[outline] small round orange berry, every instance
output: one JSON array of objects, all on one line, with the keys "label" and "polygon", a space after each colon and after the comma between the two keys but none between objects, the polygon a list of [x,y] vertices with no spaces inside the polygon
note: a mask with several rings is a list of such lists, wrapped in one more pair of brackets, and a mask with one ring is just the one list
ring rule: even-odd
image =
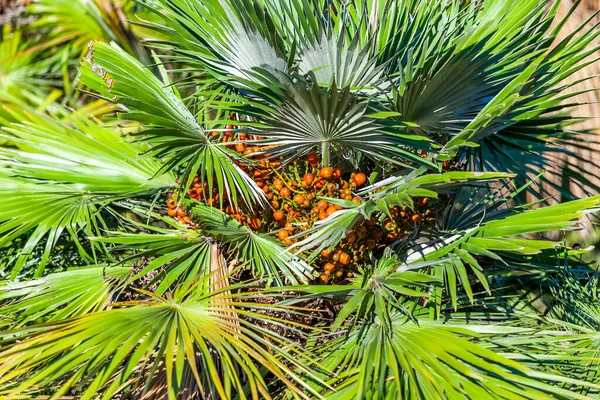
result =
[{"label": "small round orange berry", "polygon": [[244,143],[237,143],[235,146],[235,150],[240,153],[243,153],[246,148],[247,145]]},{"label": "small round orange berry", "polygon": [[289,198],[291,194],[291,192],[289,188],[285,187],[280,190],[280,196],[283,198]]},{"label": "small round orange berry", "polygon": [[260,218],[256,217],[252,217],[250,223],[252,228],[257,229],[258,229],[262,226],[262,222]]},{"label": "small round orange berry", "polygon": [[338,180],[341,178],[341,170],[339,168],[335,168],[333,172],[333,179]]},{"label": "small round orange berry", "polygon": [[354,175],[353,180],[356,185],[359,186],[363,185],[366,181],[366,175],[363,173],[358,173]]},{"label": "small round orange berry", "polygon": [[289,236],[289,232],[286,230],[283,229],[278,232],[278,237],[281,241],[285,241]]},{"label": "small round orange berry", "polygon": [[276,210],[273,214],[273,219],[277,221],[279,221],[283,220],[284,216],[284,215],[283,211],[279,210]]},{"label": "small round orange berry", "polygon": [[303,176],[303,180],[307,185],[311,185],[313,183],[314,179],[315,178],[313,174],[308,173]]},{"label": "small round orange berry", "polygon": [[339,262],[342,264],[347,265],[350,261],[350,257],[347,253],[343,252],[342,252],[339,257]]},{"label": "small round orange berry", "polygon": [[320,176],[326,179],[330,179],[333,175],[333,169],[330,167],[322,167],[320,171]]}]

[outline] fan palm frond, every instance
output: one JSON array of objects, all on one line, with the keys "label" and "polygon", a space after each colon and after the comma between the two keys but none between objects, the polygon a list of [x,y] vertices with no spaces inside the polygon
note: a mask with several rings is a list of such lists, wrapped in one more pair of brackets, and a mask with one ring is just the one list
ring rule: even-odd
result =
[{"label": "fan palm frond", "polygon": [[168,28],[155,23],[146,24],[149,28],[154,29],[168,37],[169,41],[158,41],[158,47],[174,50],[176,60],[198,70],[209,70],[218,80],[237,80],[240,84],[245,85],[255,80],[256,69],[265,69],[271,72],[286,71],[288,63],[282,49],[282,38],[270,23],[271,16],[259,7],[255,7],[248,2],[236,0],[222,2],[210,0],[194,3],[179,0],[171,1],[158,0],[147,5],[149,9],[166,21]]},{"label": "fan palm frond", "polygon": [[50,274],[40,279],[18,282],[5,282],[0,285],[0,299],[4,304],[0,309],[1,321],[12,328],[25,326],[35,322],[55,322],[101,310],[109,303],[111,296],[126,279],[131,272],[131,268],[123,267],[111,267],[107,265],[100,265],[80,268]]},{"label": "fan palm frond", "polygon": [[296,83],[290,81],[286,88],[286,98],[263,123],[268,128],[258,129],[259,136],[264,136],[266,145],[273,146],[273,155],[296,156],[315,151],[321,154],[324,165],[328,165],[334,159],[346,159],[352,156],[352,152],[356,152],[384,163],[393,163],[408,167],[414,164],[437,168],[436,164],[409,150],[409,146],[428,148],[427,139],[396,131],[387,132],[383,125],[366,113],[368,104],[360,101],[353,95],[350,87],[338,87],[335,81],[324,93],[317,84],[309,87],[298,78]]},{"label": "fan palm frond", "polygon": [[[154,177],[161,166],[156,159],[139,156],[144,149],[125,140],[114,129],[104,128],[90,120],[74,117],[62,123],[43,115],[31,115],[33,121],[5,126],[3,136],[13,147],[0,147],[0,233],[2,237],[0,244],[4,245],[24,234],[31,233],[11,273],[15,279],[34,247],[46,237],[45,252],[37,267],[36,276],[40,276],[46,264],[49,255],[60,236],[66,231],[75,241],[79,241],[80,231],[91,237],[107,224],[101,211],[113,201],[134,196],[146,196],[175,186],[174,177],[170,174]],[[83,257],[88,257],[81,247]]]},{"label": "fan palm frond", "polygon": [[298,63],[298,71],[304,75],[313,74],[315,80],[318,85],[328,87],[335,83],[340,87],[376,93],[386,89],[389,83],[385,81],[382,67],[376,64],[377,58],[370,55],[372,46],[368,45],[360,48],[357,37],[347,44],[345,36],[341,36],[337,43],[331,34],[323,33],[318,41],[304,47]]},{"label": "fan palm frond", "polygon": [[48,87],[55,83],[52,77],[55,73],[51,60],[47,60],[34,62],[40,53],[24,36],[22,31],[13,29],[8,23],[2,27],[0,34],[0,101],[18,104],[29,104],[40,105],[49,93]]},{"label": "fan palm frond", "polygon": [[[232,159],[240,157],[212,140],[183,102],[175,88],[170,83],[166,74],[161,77],[166,81],[161,81],[133,57],[127,54],[113,44],[94,43],[85,63],[80,70],[82,74],[80,81],[109,100],[118,103],[129,119],[140,121],[147,127],[139,134],[153,145],[151,153],[160,157],[169,157],[168,161],[160,171],[164,172],[185,164],[186,172],[186,179],[182,186],[187,189],[191,185],[193,177],[199,172],[203,183],[207,181],[209,194],[215,186],[222,193],[226,193],[235,205],[240,197],[251,205],[264,202],[264,194]],[[119,65],[115,64],[114,60],[119,60]]]},{"label": "fan palm frond", "polygon": [[151,258],[151,260],[130,278],[131,282],[144,277],[153,275],[146,285],[157,285],[153,292],[161,296],[175,285],[192,281],[198,276],[209,274],[211,261],[210,244],[205,238],[192,231],[170,230],[147,226],[148,231],[155,233],[133,233],[111,232],[109,236],[92,238],[94,242],[115,244],[119,246],[111,250],[116,254],[121,251],[140,250],[137,254],[124,258],[129,259]]},{"label": "fan palm frond", "polygon": [[[227,399],[234,395],[271,398],[258,364],[303,398],[308,398],[299,388],[305,385],[300,376],[313,374],[304,366],[312,359],[305,357],[295,344],[265,327],[250,320],[279,324],[285,322],[256,312],[265,306],[251,300],[252,292],[241,295],[224,295],[223,289],[213,292],[208,289],[209,275],[187,285],[179,286],[172,298],[164,298],[154,295],[149,299],[119,304],[114,304],[112,308],[48,324],[2,332],[3,344],[0,349],[1,392],[8,396],[38,393],[42,390],[52,389],[56,395],[64,394],[76,386],[82,400],[100,395],[107,400],[128,386],[149,389],[152,374],[146,379],[146,373],[165,368],[168,399],[175,399],[182,384],[184,371],[191,373],[202,395]],[[230,314],[231,306],[241,318],[234,322]],[[300,375],[290,368],[299,368]],[[228,288],[233,294],[237,287]]]},{"label": "fan palm frond", "polygon": [[522,396],[533,398],[584,398],[586,397],[552,384],[560,382],[565,379],[571,383],[581,383],[564,377],[536,371],[526,366],[502,356],[473,342],[477,338],[483,339],[484,335],[467,329],[443,325],[435,322],[421,321],[417,324],[408,320],[401,314],[392,311],[388,317],[390,323],[384,323],[378,318],[360,329],[354,329],[345,337],[332,342],[322,351],[327,355],[323,360],[325,366],[338,372],[343,382],[336,393],[326,392],[328,398],[342,399],[350,397],[358,399],[376,397],[425,398],[455,398],[460,399],[492,397],[506,399]]},{"label": "fan palm frond", "polygon": [[[578,200],[531,210],[511,210],[510,215],[505,214],[484,216],[477,225],[465,230],[449,232],[444,236],[411,248],[406,254],[406,266],[402,267],[409,270],[412,263],[417,267],[430,265],[422,262],[446,259],[440,263],[447,268],[436,267],[432,273],[445,276],[454,306],[457,304],[456,275],[460,276],[460,280],[472,301],[473,296],[468,277],[467,264],[488,291],[487,279],[476,257],[482,256],[502,262],[502,256],[511,255],[530,258],[539,254],[546,250],[552,251],[562,244],[549,240],[542,240],[525,237],[522,235],[540,233],[556,229],[569,230],[577,226],[577,219],[598,209],[600,197]],[[440,298],[438,293],[438,307]]]},{"label": "fan palm frond", "polygon": [[390,207],[397,205],[404,207],[414,207],[413,197],[437,197],[438,193],[434,189],[440,189],[463,183],[479,183],[510,178],[511,174],[495,173],[449,172],[441,174],[424,174],[424,168],[399,176],[395,176],[367,187],[358,192],[366,197],[364,202],[358,204],[351,202],[341,202],[341,205],[348,208],[337,211],[325,220],[316,222],[314,226],[304,233],[310,235],[296,244],[302,251],[313,249],[318,246],[313,255],[327,248],[335,246],[357,223],[369,218],[376,212],[389,214]]},{"label": "fan palm frond", "polygon": [[222,243],[229,246],[236,260],[241,263],[246,263],[255,277],[265,279],[267,283],[273,281],[282,286],[286,280],[294,284],[301,282],[306,283],[313,277],[313,270],[303,259],[281,246],[279,242],[272,237],[256,232],[245,226],[221,211],[197,202],[191,202],[192,215],[200,224],[203,230],[209,235],[217,239]]},{"label": "fan palm frond", "polygon": [[129,53],[135,55],[144,61],[148,59],[146,52],[137,41],[126,20],[126,15],[133,2],[125,1],[118,5],[112,1],[105,1],[93,0],[89,1],[77,0],[72,1],[66,0],[51,1],[45,0],[36,0],[27,8],[31,14],[39,17],[31,24],[29,28],[48,33],[46,40],[42,44],[46,47],[71,44],[80,55],[85,51],[86,44],[93,40],[115,41]]}]

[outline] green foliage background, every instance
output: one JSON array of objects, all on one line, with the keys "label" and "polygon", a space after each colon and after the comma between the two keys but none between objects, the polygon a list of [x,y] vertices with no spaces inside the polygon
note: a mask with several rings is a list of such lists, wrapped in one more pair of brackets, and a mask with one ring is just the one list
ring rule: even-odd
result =
[{"label": "green foliage background", "polygon": [[[530,0],[160,0],[128,1],[36,0],[5,3],[0,49],[0,394],[12,398],[147,398],[508,399],[595,398],[600,393],[598,276],[592,248],[564,239],[570,232],[589,227],[600,200],[590,172],[579,166],[577,150],[594,146],[592,133],[577,129],[572,77],[596,59],[600,29],[587,23],[559,37],[571,14],[556,20],[560,1]],[[166,215],[165,199],[175,190],[185,192],[196,174],[240,206],[257,209],[265,204],[264,194],[235,162],[252,162],[224,146],[208,132],[225,132],[230,123],[255,134],[287,162],[315,150],[325,164],[369,172],[369,186],[355,192],[362,203],[342,203],[343,209],[313,226],[294,249],[285,248],[267,232],[255,232],[212,206],[190,199],[181,199],[199,228],[182,225]],[[383,219],[393,206],[413,208],[415,198],[450,198],[430,230],[416,224],[405,242],[392,244],[359,266],[361,271],[341,285],[315,285],[314,255],[337,244],[357,224],[369,218]],[[570,182],[587,190],[588,197],[578,198],[542,173],[565,153]],[[559,195],[564,202],[548,206],[550,197]],[[451,171],[443,169],[448,160],[458,167]]]}]

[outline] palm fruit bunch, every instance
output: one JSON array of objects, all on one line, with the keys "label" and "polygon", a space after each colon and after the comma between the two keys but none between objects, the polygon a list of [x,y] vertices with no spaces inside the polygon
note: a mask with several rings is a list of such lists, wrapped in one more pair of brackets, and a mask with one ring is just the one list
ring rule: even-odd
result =
[{"label": "palm fruit bunch", "polygon": [[[187,197],[217,208],[226,213],[232,218],[253,230],[274,235],[285,245],[293,251],[303,250],[294,246],[307,237],[307,233],[317,222],[326,220],[345,207],[338,200],[360,204],[362,200],[360,193],[369,188],[369,171],[349,171],[330,166],[323,166],[320,158],[314,151],[296,158],[286,164],[282,164],[283,157],[274,158],[269,152],[270,146],[262,144],[262,137],[247,134],[244,130],[232,125],[225,125],[223,130],[211,132],[211,136],[239,155],[236,164],[253,179],[257,186],[263,190],[269,206],[259,209],[251,209],[240,204],[234,205],[226,195],[222,200],[218,188],[196,176],[187,192]],[[433,224],[435,212],[443,206],[441,200],[423,197],[415,199],[414,208],[395,206],[390,208],[389,213],[370,218],[358,224],[334,247],[320,251],[311,264],[318,273],[317,283],[340,283],[346,278],[351,278],[362,263],[368,264],[373,256],[381,255],[386,246],[402,244],[415,232]],[[168,215],[176,218],[179,223],[194,228],[196,224],[177,203],[175,195],[167,200]]]}]

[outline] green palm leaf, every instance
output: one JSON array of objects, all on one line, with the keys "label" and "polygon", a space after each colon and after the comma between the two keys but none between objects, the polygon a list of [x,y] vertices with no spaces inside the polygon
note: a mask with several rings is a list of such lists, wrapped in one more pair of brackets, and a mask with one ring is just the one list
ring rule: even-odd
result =
[{"label": "green palm leaf", "polygon": [[[3,344],[0,348],[0,392],[10,396],[50,391],[57,397],[74,388],[82,400],[100,397],[107,400],[131,385],[145,392],[152,388],[152,378],[156,371],[164,370],[166,377],[165,397],[174,400],[182,388],[184,373],[188,372],[202,395],[226,399],[232,396],[259,398],[271,398],[259,365],[303,398],[309,398],[297,387],[305,385],[299,376],[311,373],[302,364],[308,361],[293,343],[264,327],[245,318],[282,325],[278,319],[257,313],[263,305],[251,301],[251,293],[233,297],[222,292],[209,292],[207,283],[208,276],[193,284],[180,287],[171,299],[155,296],[147,300],[115,305],[110,309],[27,329],[2,332]],[[231,314],[232,309],[242,318],[233,320]],[[298,368],[302,375],[292,372],[289,368]],[[236,288],[226,288],[233,292]],[[244,295],[249,301],[244,303]]]},{"label": "green palm leaf", "polygon": [[[479,183],[512,177],[510,174],[496,173],[448,172],[441,174],[423,174],[426,170],[422,168],[403,175],[391,177],[361,190],[357,193],[366,196],[365,201],[359,205],[352,202],[340,202],[340,206],[349,207],[336,212],[323,221],[316,222],[313,227],[303,233],[310,235],[294,245],[304,251],[318,247],[313,253],[313,257],[323,250],[335,246],[356,224],[369,218],[376,213],[389,213],[389,208],[395,205],[414,207],[413,197],[437,197],[437,193],[434,189],[439,190],[463,183]],[[335,203],[336,199],[327,199]]]},{"label": "green palm leaf", "polygon": [[2,28],[0,35],[0,101],[21,104],[32,104],[37,105],[41,104],[47,95],[51,84],[55,83],[53,79],[55,72],[51,58],[35,62],[41,55],[39,49],[32,48],[32,43],[24,38],[23,32],[19,30],[12,30],[10,24],[6,24]]},{"label": "green palm leaf", "polygon": [[[153,292],[161,296],[175,285],[182,283],[188,283],[194,280],[199,276],[203,276],[209,274],[212,259],[210,252],[210,242],[204,237],[200,236],[197,232],[189,230],[172,230],[162,229],[150,226],[143,227],[154,233],[134,233],[112,232],[106,237],[91,238],[94,242],[115,244],[119,246],[112,248],[113,253],[124,252],[126,256],[122,262],[134,259],[146,258],[151,260],[130,278],[130,283],[144,277],[156,271],[155,275],[148,281],[146,285],[157,285]],[[132,250],[140,251],[131,257],[126,255]]]},{"label": "green palm leaf", "polygon": [[0,301],[6,304],[0,307],[1,322],[13,328],[25,326],[32,322],[53,322],[84,315],[103,309],[109,302],[116,289],[122,284],[131,272],[131,268],[121,267],[110,267],[105,265],[81,268],[50,274],[41,279],[18,282],[5,282],[0,285]]},{"label": "green palm leaf", "polygon": [[237,261],[247,264],[255,277],[261,278],[269,283],[273,281],[279,285],[283,285],[286,280],[293,284],[306,283],[313,278],[312,268],[301,258],[285,248],[275,238],[258,233],[243,225],[221,211],[197,202],[190,202],[193,217],[198,220],[205,232],[228,246]]},{"label": "green palm leaf", "polygon": [[335,81],[324,93],[316,84],[311,87],[298,79],[298,83],[289,82],[286,88],[285,100],[280,104],[275,106],[275,110],[263,124],[267,127],[259,130],[259,135],[266,137],[265,144],[274,146],[273,155],[296,156],[305,154],[312,150],[321,153],[324,165],[328,165],[333,160],[348,159],[354,151],[383,163],[393,163],[408,167],[408,162],[435,168],[435,164],[409,150],[409,146],[419,145],[426,146],[426,139],[395,130],[387,132],[376,119],[366,115],[367,103],[359,101],[357,97],[353,95],[350,87],[340,88]]},{"label": "green palm leaf", "polygon": [[143,149],[126,141],[114,130],[102,127],[94,122],[76,116],[63,123],[42,115],[32,116],[32,122],[9,125],[2,137],[15,147],[0,147],[0,245],[4,245],[24,234],[32,232],[11,272],[12,279],[16,277],[35,246],[46,236],[45,253],[36,270],[36,276],[40,276],[54,245],[65,230],[76,242],[80,231],[92,237],[106,224],[100,211],[114,201],[135,196],[144,196],[175,186],[173,175],[168,174],[154,178],[161,166],[156,159],[139,156]]},{"label": "green palm leaf", "polygon": [[129,52],[144,60],[148,59],[146,52],[136,39],[128,23],[124,19],[124,14],[129,12],[133,2],[127,1],[121,3],[119,8],[116,4],[95,0],[89,1],[76,0],[72,1],[68,0],[49,1],[45,0],[37,0],[29,6],[28,12],[39,17],[31,25],[31,29],[50,32],[44,44],[47,47],[71,43],[80,54],[85,50],[85,46],[91,41],[96,40],[115,41]]},{"label": "green palm leaf", "polygon": [[366,91],[381,91],[390,84],[383,79],[382,67],[376,67],[376,57],[371,57],[371,46],[359,47],[358,36],[348,44],[343,36],[336,42],[331,33],[327,34],[323,33],[317,42],[303,47],[298,66],[299,71],[306,76],[313,72],[316,82],[321,86],[330,87],[334,82],[340,87],[349,87],[355,90]]},{"label": "green palm leaf", "polygon": [[[502,212],[498,215],[484,216],[477,225],[464,230],[449,232],[441,237],[414,247],[406,253],[406,265],[400,268],[411,269],[411,264],[418,268],[437,260],[449,259],[439,262],[447,268],[436,267],[433,271],[434,274],[445,277],[455,308],[457,304],[456,282],[458,276],[472,301],[473,295],[469,281],[467,265],[488,291],[487,279],[475,256],[488,257],[502,262],[502,255],[511,254],[521,257],[530,257],[559,247],[560,243],[548,240],[531,239],[522,236],[559,229],[566,230],[573,229],[577,224],[577,219],[597,209],[600,201],[600,196],[529,210],[511,211],[509,216]],[[439,311],[440,291],[436,300]]]},{"label": "green palm leaf", "polygon": [[86,62],[80,69],[81,74],[80,81],[111,101],[118,103],[129,119],[140,121],[149,128],[139,134],[153,145],[151,153],[161,157],[169,157],[161,172],[185,165],[186,171],[186,180],[182,187],[189,188],[197,171],[201,176],[202,182],[208,182],[208,192],[211,193],[215,183],[220,193],[226,193],[233,203],[237,204],[240,194],[244,202],[251,204],[263,203],[264,194],[248,176],[231,159],[239,156],[213,141],[185,105],[164,73],[162,82],[138,61],[113,44],[95,43],[91,48]]},{"label": "green palm leaf", "polygon": [[157,42],[158,47],[171,49],[176,54],[173,58],[195,69],[208,71],[219,80],[226,81],[232,80],[243,86],[252,85],[255,80],[261,81],[255,75],[257,69],[266,69],[270,71],[286,71],[287,61],[282,50],[282,40],[279,33],[270,26],[270,15],[257,6],[245,1],[235,0],[224,2],[213,0],[205,0],[194,4],[180,0],[171,1],[159,0],[146,6],[164,20],[168,27],[150,23],[145,25],[166,35],[170,40]]},{"label": "green palm leaf", "polygon": [[577,383],[565,377],[538,372],[476,344],[471,341],[485,336],[467,329],[443,325],[419,320],[419,325],[408,321],[399,313],[390,313],[391,324],[383,323],[378,319],[362,328],[351,331],[348,337],[334,342],[325,350],[324,365],[339,372],[339,378],[344,380],[336,393],[327,392],[326,396],[333,399],[354,398],[410,398],[421,399],[452,398],[456,399],[485,398],[511,399],[518,398],[542,399],[561,398],[587,398],[544,381]]}]

